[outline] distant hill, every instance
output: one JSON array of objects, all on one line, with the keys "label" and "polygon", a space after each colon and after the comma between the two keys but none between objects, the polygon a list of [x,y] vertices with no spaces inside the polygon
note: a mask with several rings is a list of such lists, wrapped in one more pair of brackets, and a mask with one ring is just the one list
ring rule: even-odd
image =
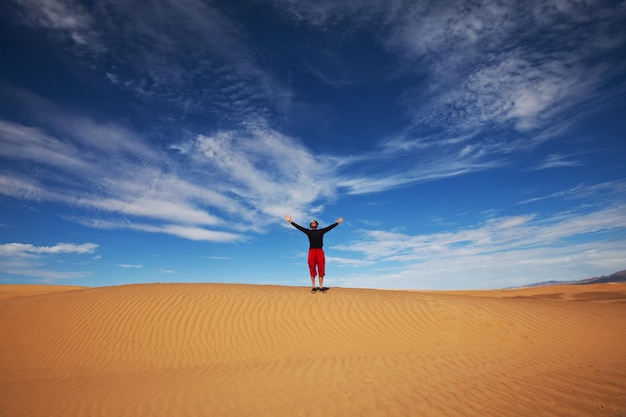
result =
[{"label": "distant hill", "polygon": [[528,285],[526,286],[530,287],[569,284],[580,285],[597,284],[601,283],[620,282],[626,282],[626,269],[607,276],[594,277],[581,280],[571,281],[546,281]]},{"label": "distant hill", "polygon": [[626,282],[626,269],[621,271],[617,272],[607,276],[596,277],[583,280],[579,281],[580,284],[595,284],[599,283],[618,282]]}]

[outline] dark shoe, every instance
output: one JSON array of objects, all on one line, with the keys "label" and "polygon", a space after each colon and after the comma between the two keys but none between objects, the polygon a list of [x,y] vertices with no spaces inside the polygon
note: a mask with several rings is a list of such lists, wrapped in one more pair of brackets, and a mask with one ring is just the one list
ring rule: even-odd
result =
[{"label": "dark shoe", "polygon": [[327,287],[324,287],[320,288],[320,290],[322,293],[326,293],[327,292],[329,288]]},{"label": "dark shoe", "polygon": [[311,293],[315,293],[318,289],[319,288],[314,287],[311,289]]}]

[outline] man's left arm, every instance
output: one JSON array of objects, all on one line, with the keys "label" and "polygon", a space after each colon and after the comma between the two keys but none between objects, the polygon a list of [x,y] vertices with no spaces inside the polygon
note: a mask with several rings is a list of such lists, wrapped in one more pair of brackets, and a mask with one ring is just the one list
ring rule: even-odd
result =
[{"label": "man's left arm", "polygon": [[336,227],[341,223],[343,222],[343,218],[341,216],[337,221],[337,222],[323,229],[320,230],[325,233],[331,230]]}]

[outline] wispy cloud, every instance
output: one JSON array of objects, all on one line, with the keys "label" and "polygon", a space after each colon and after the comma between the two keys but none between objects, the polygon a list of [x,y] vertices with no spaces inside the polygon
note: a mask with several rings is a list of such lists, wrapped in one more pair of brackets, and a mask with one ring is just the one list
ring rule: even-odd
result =
[{"label": "wispy cloud", "polygon": [[79,3],[74,1],[52,0],[18,0],[14,2],[20,7],[20,15],[22,22],[29,25],[47,28],[63,33],[67,38],[80,45],[83,45],[89,42],[90,29],[93,23],[90,18],[87,10]]},{"label": "wispy cloud", "polygon": [[49,263],[51,259],[58,259],[59,256],[82,255],[95,253],[99,245],[92,243],[77,244],[69,243],[61,243],[51,246],[37,246],[32,244],[22,243],[7,243],[5,244],[0,244],[0,270],[3,274],[32,277],[38,278],[45,282],[51,282],[58,279],[73,279],[84,278],[92,275],[91,271],[79,271],[55,269],[49,267]]},{"label": "wispy cloud", "polygon": [[439,180],[504,166],[509,163],[503,152],[487,152],[480,143],[472,144],[472,136],[446,138],[439,135],[432,137],[419,136],[409,139],[411,133],[405,132],[407,136],[394,136],[380,143],[376,150],[345,158],[336,157],[339,177],[339,186],[349,194],[360,194],[383,191],[420,183]]},{"label": "wispy cloud", "polygon": [[[13,169],[0,174],[0,194],[28,200],[55,202],[94,211],[97,215],[79,220],[83,223],[108,227],[134,228],[147,231],[166,233],[197,240],[236,240],[242,237],[235,234],[209,230],[204,228],[224,226],[223,214],[240,212],[240,206],[228,196],[169,172],[175,164],[166,153],[155,151],[129,129],[112,124],[98,124],[87,118],[75,116],[70,124],[73,130],[69,133],[64,126],[58,134],[46,133],[42,130],[6,121],[0,121],[0,156],[16,161],[28,159],[31,164],[15,165]],[[46,107],[48,126],[63,126],[70,115],[57,111],[51,104]],[[108,213],[107,220],[99,218],[98,213]]]},{"label": "wispy cloud", "polygon": [[[207,178],[202,178],[216,190],[230,196],[241,205],[242,209],[238,214],[246,220],[252,221],[259,214],[276,218],[282,217],[286,211],[297,214],[316,203],[321,197],[332,198],[337,187],[333,182],[336,175],[331,164],[313,156],[310,151],[291,138],[266,127],[254,127],[243,131],[220,132],[214,135],[201,135],[196,138],[194,159],[202,167],[209,167]],[[303,188],[308,192],[302,193]]]},{"label": "wispy cloud", "polygon": [[377,263],[374,270],[365,270],[344,275],[340,279],[341,285],[358,287],[412,289],[487,289],[523,286],[539,282],[555,280],[560,281],[577,280],[614,272],[623,269],[623,254],[626,249],[623,241],[609,242],[603,240],[591,243],[582,243],[557,247],[528,248],[522,251],[506,251],[496,254],[482,253],[469,256],[462,255],[441,257],[436,256],[432,259],[421,262],[393,263]]},{"label": "wispy cloud", "polygon": [[626,199],[626,181],[620,180],[616,181],[612,181],[595,184],[588,184],[582,183],[570,188],[546,195],[528,198],[517,203],[518,204],[528,204],[548,199],[560,198],[572,200],[584,200],[588,205],[590,201],[597,201],[601,202],[607,198]]},{"label": "wispy cloud", "polygon": [[[452,288],[467,288],[487,285],[494,286],[506,282],[521,285],[543,280],[584,278],[598,268],[622,268],[625,247],[624,239],[610,240],[610,234],[623,235],[626,225],[626,207],[620,205],[586,213],[557,213],[550,217],[534,214],[490,219],[480,225],[455,231],[421,235],[412,235],[381,230],[367,230],[362,232],[362,238],[334,248],[361,254],[366,261],[373,262],[381,268],[385,265],[399,272],[391,274],[382,274],[380,279],[366,273],[360,277],[361,283],[365,282],[382,284],[383,279],[397,280],[393,285],[397,287]],[[551,276],[546,276],[546,271],[550,271]]]},{"label": "wispy cloud", "polygon": [[101,229],[124,230],[132,230],[153,233],[158,233],[170,235],[185,239],[199,241],[224,242],[224,243],[241,241],[246,239],[245,235],[238,233],[211,230],[201,227],[176,224],[149,224],[126,220],[119,220],[115,221],[98,218],[74,217],[69,217],[67,219],[86,226]]},{"label": "wispy cloud", "polygon": [[141,264],[119,264],[116,266],[126,269],[142,269],[145,267]]},{"label": "wispy cloud", "polygon": [[532,170],[542,170],[546,169],[568,167],[577,166],[581,166],[585,165],[583,161],[572,159],[571,160],[572,156],[568,155],[556,154],[552,154],[547,157],[539,164],[534,167],[529,168]]},{"label": "wispy cloud", "polygon": [[618,206],[586,214],[576,213],[568,213],[545,218],[532,214],[521,216],[490,219],[478,227],[468,228],[453,232],[414,236],[393,232],[370,230],[365,232],[364,240],[352,242],[343,248],[364,253],[367,258],[404,261],[421,259],[436,254],[445,254],[452,257],[461,253],[468,255],[482,253],[497,253],[512,250],[521,250],[538,246],[545,247],[558,244],[568,239],[580,235],[626,228],[626,206]]},{"label": "wispy cloud", "polygon": [[29,277],[38,279],[40,282],[51,283],[58,283],[59,280],[68,280],[88,278],[94,274],[89,271],[62,271],[35,267],[33,268],[25,264],[12,265],[12,264],[6,262],[0,261],[0,269],[3,274]]},{"label": "wispy cloud", "polygon": [[72,253],[81,254],[94,253],[98,246],[97,244],[91,243],[79,244],[63,243],[59,243],[53,246],[36,246],[31,244],[15,243],[9,243],[5,244],[0,244],[0,256],[12,256],[16,257],[52,254],[57,254]]},{"label": "wispy cloud", "polygon": [[4,120],[0,120],[0,135],[3,145],[0,149],[0,155],[4,157],[16,160],[29,161],[52,167],[59,167],[84,170],[89,169],[89,165],[84,159],[79,156],[80,151],[75,145],[68,143],[63,143],[57,139],[45,133],[40,129],[18,124]]}]

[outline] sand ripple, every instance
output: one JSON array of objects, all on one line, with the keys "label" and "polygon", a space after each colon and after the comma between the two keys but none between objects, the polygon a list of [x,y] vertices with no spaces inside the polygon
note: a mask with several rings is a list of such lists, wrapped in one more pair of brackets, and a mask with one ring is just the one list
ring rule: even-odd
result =
[{"label": "sand ripple", "polygon": [[332,288],[327,294],[310,294],[306,288],[239,285],[195,284],[154,284],[47,291],[43,287],[23,295],[17,287],[2,287],[0,302],[0,416],[494,416],[626,416],[626,285],[552,287],[510,292],[436,293]]}]

